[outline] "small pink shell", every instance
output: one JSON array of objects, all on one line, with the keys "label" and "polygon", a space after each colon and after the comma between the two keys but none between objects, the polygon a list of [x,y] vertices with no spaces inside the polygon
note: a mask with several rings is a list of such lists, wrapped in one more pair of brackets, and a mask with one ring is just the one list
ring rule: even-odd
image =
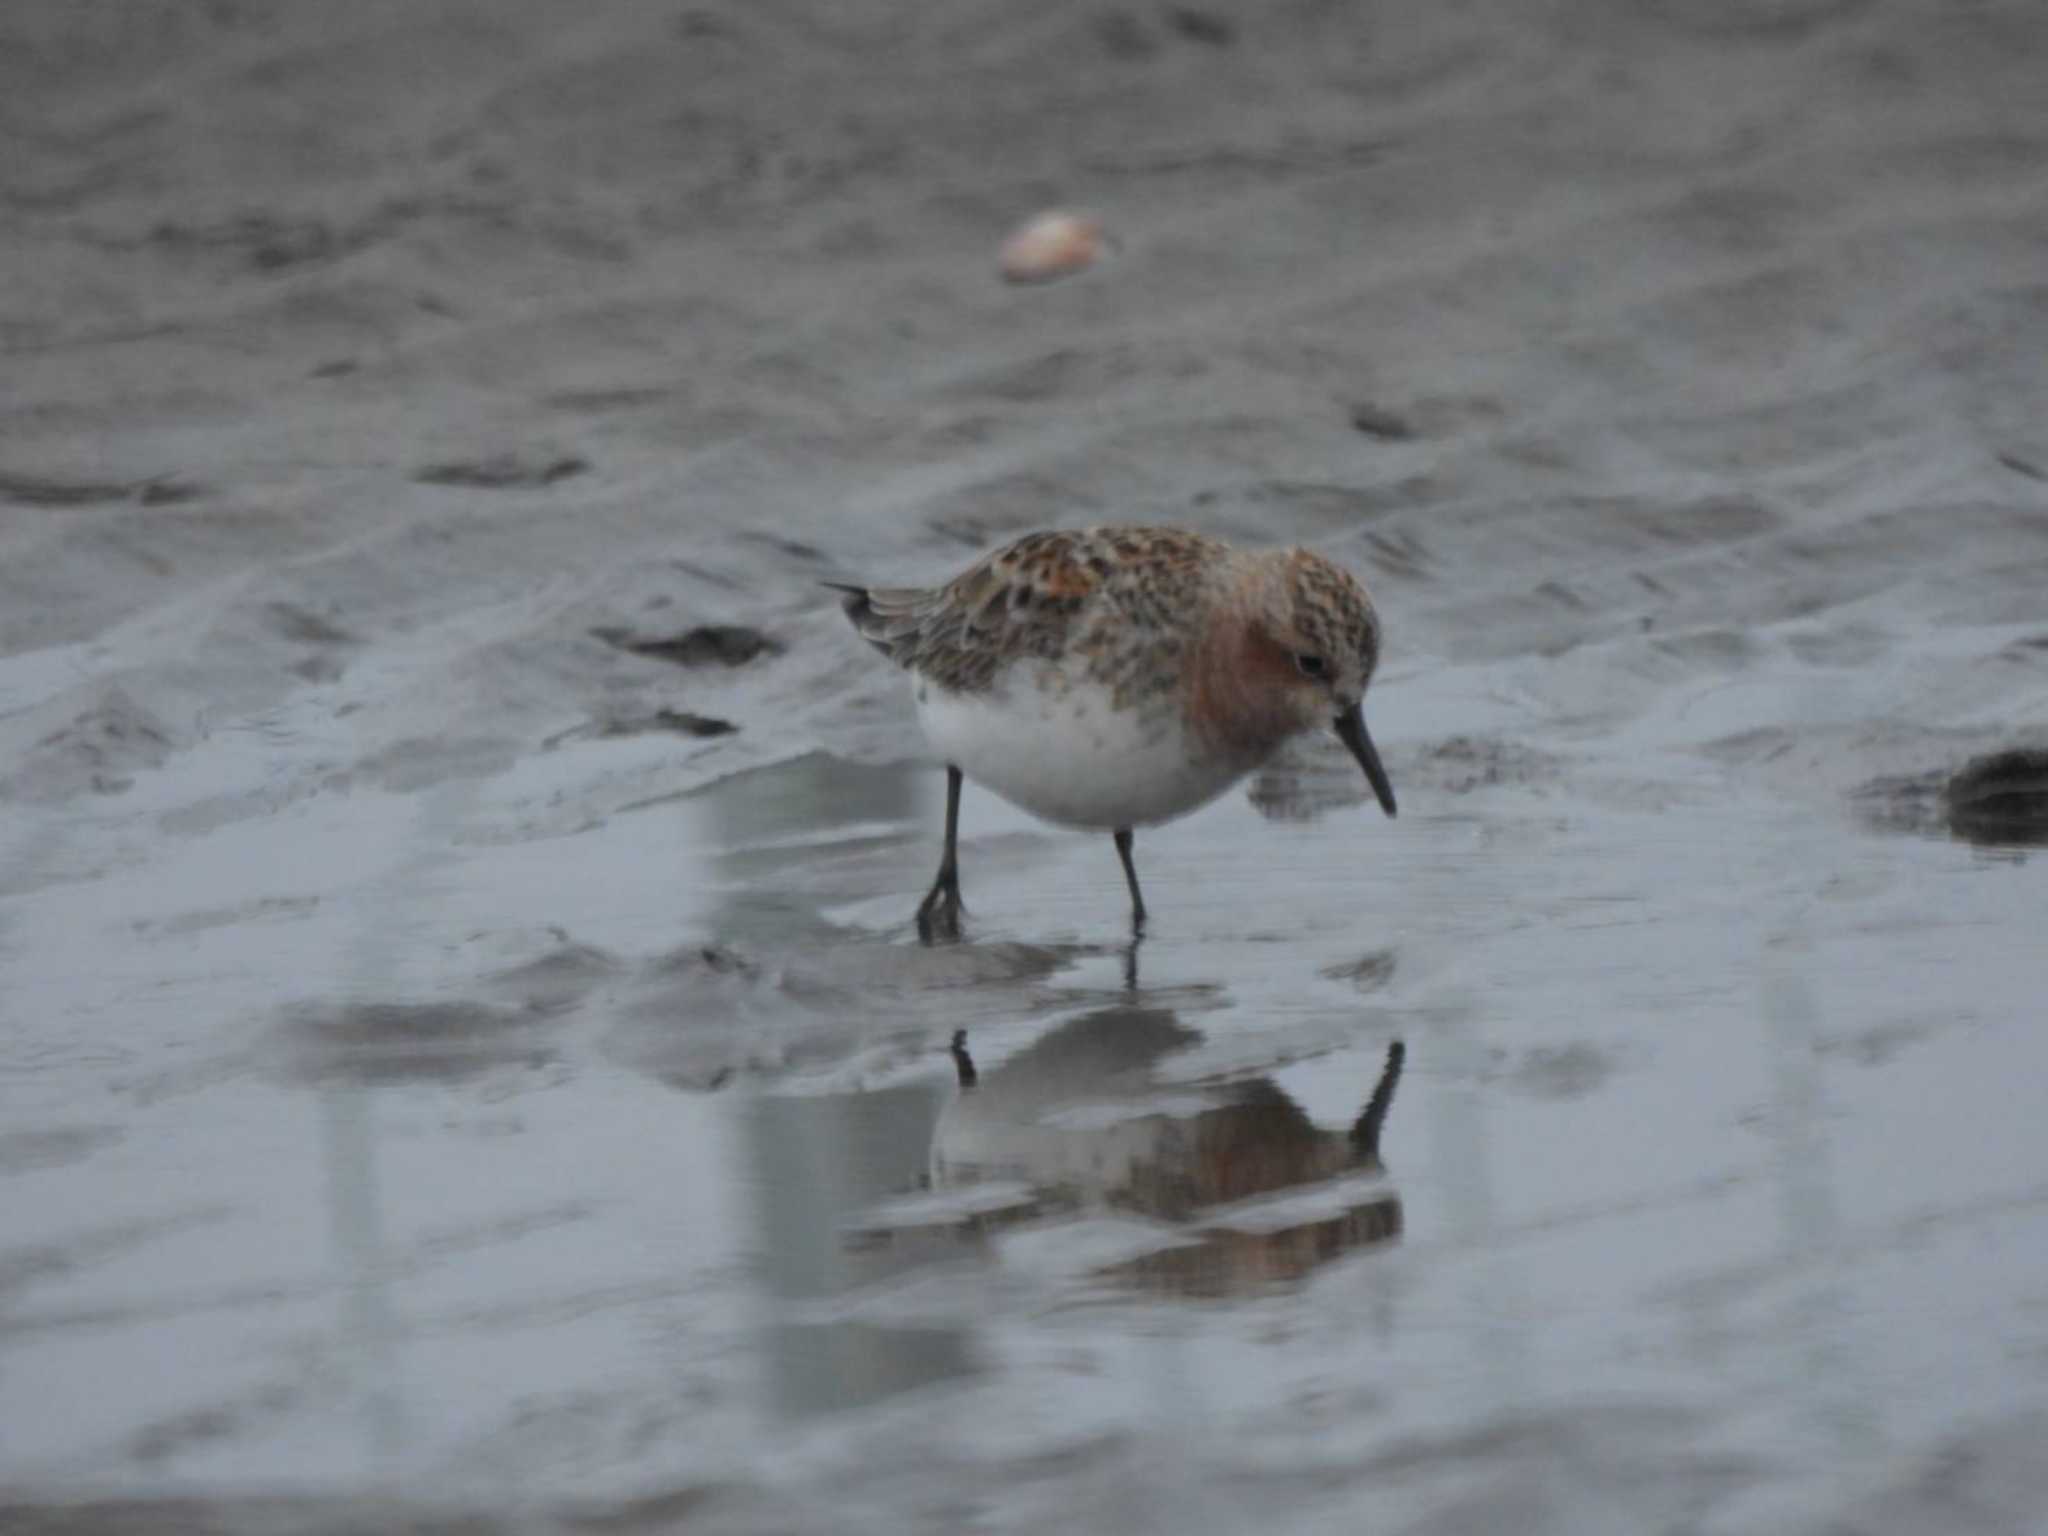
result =
[{"label": "small pink shell", "polygon": [[1088,215],[1053,210],[1032,218],[1011,235],[1000,251],[1000,271],[1005,280],[1016,284],[1052,281],[1085,270],[1099,258],[1104,246],[1099,222]]}]

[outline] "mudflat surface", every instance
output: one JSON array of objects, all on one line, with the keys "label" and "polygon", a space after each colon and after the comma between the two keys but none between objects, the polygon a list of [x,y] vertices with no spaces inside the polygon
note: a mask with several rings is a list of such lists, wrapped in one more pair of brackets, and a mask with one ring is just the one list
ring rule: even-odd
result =
[{"label": "mudflat surface", "polygon": [[[0,18],[0,1525],[33,1531],[692,1530],[2036,1531],[2048,1522],[2048,959],[2048,277],[2048,13],[2032,0],[1571,0],[1555,5],[444,4],[29,4]],[[1113,852],[968,793],[963,850],[969,941],[926,950],[907,921],[935,861],[941,794],[897,678],[848,631],[819,578],[924,581],[1033,526],[1172,519],[1252,542],[1309,541],[1367,579],[1389,641],[1369,711],[1403,808],[1387,823],[1336,743],[1310,743],[1213,809],[1138,841],[1155,921],[1133,951]],[[1068,283],[1006,287],[993,255],[1017,220],[1055,202],[1100,213],[1114,257]],[[1406,1060],[1373,1155],[1349,1135],[1400,1041]],[[978,1078],[963,1090],[946,1046],[963,1029]]]}]

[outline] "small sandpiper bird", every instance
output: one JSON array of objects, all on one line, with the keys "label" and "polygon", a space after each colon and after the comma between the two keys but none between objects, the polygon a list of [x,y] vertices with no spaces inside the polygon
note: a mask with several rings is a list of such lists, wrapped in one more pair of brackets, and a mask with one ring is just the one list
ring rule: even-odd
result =
[{"label": "small sandpiper bird", "polygon": [[916,913],[921,937],[959,935],[958,818],[963,776],[1049,823],[1112,832],[1130,892],[1134,933],[1147,915],[1133,861],[1133,829],[1174,820],[1217,798],[1299,732],[1331,727],[1359,762],[1386,815],[1396,814],[1394,792],[1364,723],[1361,704],[1379,659],[1380,626],[1366,591],[1347,571],[1302,548],[1244,551],[1211,537],[1176,527],[1105,527],[1029,534],[981,559],[947,584],[932,588],[873,588],[832,583],[858,633],[913,676],[919,723],[948,768],[945,847],[936,880]]}]

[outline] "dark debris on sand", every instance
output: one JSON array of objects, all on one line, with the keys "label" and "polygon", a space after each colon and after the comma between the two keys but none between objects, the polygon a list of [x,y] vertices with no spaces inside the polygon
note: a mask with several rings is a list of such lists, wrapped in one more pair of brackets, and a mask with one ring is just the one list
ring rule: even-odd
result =
[{"label": "dark debris on sand", "polygon": [[1860,814],[1883,831],[1945,835],[1982,847],[2048,847],[2048,748],[2013,748],[1977,756],[1952,773],[1933,773],[1883,778],[1862,786],[1853,797]]},{"label": "dark debris on sand", "polygon": [[0,499],[31,507],[58,508],[136,501],[144,505],[170,505],[192,500],[205,494],[204,487],[165,476],[139,481],[68,480],[0,470]]},{"label": "dark debris on sand", "polygon": [[700,738],[716,737],[736,733],[739,727],[728,720],[687,711],[662,708],[648,716],[612,721],[602,727],[601,734],[608,737],[630,736],[664,731]]},{"label": "dark debris on sand", "polygon": [[1975,758],[1948,780],[1942,797],[1948,828],[1954,836],[1975,843],[2048,845],[2048,749],[2015,749]]},{"label": "dark debris on sand", "polygon": [[643,637],[621,627],[597,627],[589,631],[593,637],[628,653],[693,668],[716,664],[734,668],[764,655],[781,655],[782,644],[752,627],[737,625],[702,625],[665,637]]},{"label": "dark debris on sand", "polygon": [[590,469],[588,461],[578,456],[567,455],[544,459],[527,459],[513,454],[500,454],[474,460],[452,461],[426,466],[416,471],[413,478],[419,483],[459,488],[510,489],[545,488]]}]

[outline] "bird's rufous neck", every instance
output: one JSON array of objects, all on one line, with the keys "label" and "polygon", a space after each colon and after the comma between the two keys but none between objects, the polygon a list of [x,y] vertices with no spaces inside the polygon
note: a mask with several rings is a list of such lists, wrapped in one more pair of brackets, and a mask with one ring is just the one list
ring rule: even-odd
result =
[{"label": "bird's rufous neck", "polygon": [[1189,669],[1186,707],[1190,724],[1204,742],[1253,764],[1263,760],[1302,727],[1292,697],[1298,674],[1291,653],[1267,631],[1254,606],[1240,602],[1225,602],[1221,621],[1207,626]]}]

